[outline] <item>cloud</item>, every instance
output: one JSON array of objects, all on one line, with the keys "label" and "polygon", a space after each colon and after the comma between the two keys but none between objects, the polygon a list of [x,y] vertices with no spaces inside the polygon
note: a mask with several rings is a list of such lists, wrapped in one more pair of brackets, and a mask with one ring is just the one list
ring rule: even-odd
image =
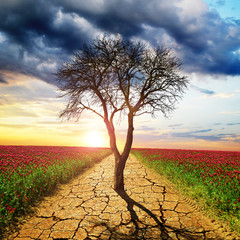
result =
[{"label": "cloud", "polygon": [[231,126],[240,125],[240,123],[227,123],[228,126]]},{"label": "cloud", "polygon": [[73,14],[68,14],[62,15],[60,6],[56,7],[53,3],[37,0],[36,1],[26,0],[18,1],[12,0],[7,2],[0,2],[0,32],[3,32],[6,40],[0,43],[0,70],[7,70],[34,76],[42,79],[48,82],[53,82],[53,77],[52,73],[56,70],[58,64],[62,61],[67,60],[74,50],[81,48],[83,43],[89,40],[91,34],[86,34],[93,31],[87,27],[84,30],[83,26],[86,26],[86,21],[81,22],[81,18]]},{"label": "cloud", "polygon": [[141,126],[136,130],[141,131],[155,131],[155,128],[154,128],[147,126]]},{"label": "cloud", "polygon": [[214,129],[203,129],[205,130],[201,130],[192,132],[192,134],[199,133],[203,133],[212,131]]},{"label": "cloud", "polygon": [[204,135],[195,135],[196,133],[207,132],[210,130],[203,130],[201,131],[189,132],[171,133],[171,136],[174,137],[180,138],[193,139],[203,140],[210,141],[216,141],[220,142],[223,141],[236,142],[240,142],[240,135],[234,134],[222,134]]},{"label": "cloud", "polygon": [[9,105],[16,103],[26,104],[27,103],[36,103],[42,101],[46,102],[50,102],[54,101],[57,102],[59,101],[56,97],[58,94],[55,87],[49,84],[38,79],[34,79],[32,78],[28,79],[22,75],[19,74],[15,76],[12,75],[14,74],[5,74],[4,77],[8,78],[8,83],[1,86],[0,91],[0,104]]},{"label": "cloud", "polygon": [[5,79],[3,74],[1,72],[0,74],[0,85],[2,83],[6,84],[7,82]]},{"label": "cloud", "polygon": [[174,124],[172,125],[168,125],[168,127],[173,128],[178,127],[184,125],[182,124]]},{"label": "cloud", "polygon": [[222,141],[227,141],[240,143],[240,135],[238,134],[219,134],[219,137],[220,135]]},{"label": "cloud", "polygon": [[[184,62],[184,71],[220,74],[240,75],[240,54],[239,49],[240,21],[222,19],[216,11],[209,10],[206,4],[201,0],[192,1],[188,0],[173,0],[169,1],[157,0],[149,0],[147,4],[145,0],[124,0],[120,1],[110,0],[91,0],[87,1],[69,0],[56,0],[50,1],[34,0],[11,0],[0,2],[0,70],[7,70],[41,78],[47,82],[54,82],[53,74],[62,61],[66,61],[72,55],[74,51],[81,48],[82,44],[101,34],[121,34],[124,38],[145,40],[153,45],[165,42]],[[206,94],[213,94],[211,90],[206,90]]]},{"label": "cloud", "polygon": [[25,110],[23,107],[19,106],[14,106],[6,108],[6,106],[1,106],[0,104],[0,111],[1,113],[0,118],[4,118],[23,117],[36,118],[40,115],[34,112],[29,110]]},{"label": "cloud", "polygon": [[236,94],[232,93],[220,93],[212,95],[215,97],[222,98],[229,98],[234,96]]},{"label": "cloud", "polygon": [[195,90],[199,92],[204,94],[203,98],[207,98],[211,97],[212,99],[212,97],[217,98],[229,98],[235,96],[238,91],[238,90],[233,91],[235,92],[229,93],[218,93],[212,90],[208,89],[201,88],[196,86],[192,84],[190,84],[190,87]]},{"label": "cloud", "polygon": [[200,88],[196,86],[191,84],[190,86],[194,89],[200,92],[208,95],[212,95],[216,93],[215,92],[211,90]]},{"label": "cloud", "polygon": [[218,0],[216,3],[217,6],[224,6],[226,3],[226,1],[224,0]]}]

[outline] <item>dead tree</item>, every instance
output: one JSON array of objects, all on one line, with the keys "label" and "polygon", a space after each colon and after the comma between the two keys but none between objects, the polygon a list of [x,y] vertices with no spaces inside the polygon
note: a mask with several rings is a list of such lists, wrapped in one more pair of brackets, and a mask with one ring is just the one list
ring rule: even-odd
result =
[{"label": "dead tree", "polygon": [[[166,116],[175,108],[175,103],[181,99],[188,82],[185,76],[181,76],[181,65],[180,60],[172,55],[169,49],[162,47],[150,48],[140,42],[135,42],[118,38],[110,38],[105,37],[95,39],[88,45],[84,45],[82,49],[75,53],[71,60],[63,64],[56,73],[59,83],[59,87],[63,96],[68,96],[69,101],[66,107],[59,116],[68,119],[74,118],[79,119],[83,110],[88,110],[99,116],[105,123],[108,133],[110,141],[110,145],[115,157],[114,186],[114,190],[124,190],[124,169],[132,146],[134,126],[134,117],[147,113],[154,115],[154,113],[160,111]],[[116,141],[114,118],[117,113],[126,114],[128,121],[128,126],[125,145],[122,153],[119,152]]]}]

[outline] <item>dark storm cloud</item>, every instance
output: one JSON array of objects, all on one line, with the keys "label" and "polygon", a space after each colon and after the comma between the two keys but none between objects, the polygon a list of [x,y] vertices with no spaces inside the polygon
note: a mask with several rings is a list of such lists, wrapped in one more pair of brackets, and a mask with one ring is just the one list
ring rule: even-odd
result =
[{"label": "dark storm cloud", "polygon": [[73,15],[69,17],[64,16],[62,17],[58,14],[62,12],[59,6],[54,6],[53,2],[49,1],[35,0],[9,0],[9,1],[0,1],[0,33],[4,34],[4,40],[0,44],[0,70],[4,70],[15,71],[21,73],[38,77],[46,81],[51,82],[53,78],[52,73],[56,69],[56,65],[61,61],[67,60],[69,56],[75,50],[80,48],[84,42],[88,40],[87,36],[78,28]]},{"label": "dark storm cloud", "polygon": [[[81,31],[78,31],[79,35],[77,33],[75,24],[66,18],[64,23],[56,24],[56,19],[58,18],[58,14],[61,9],[60,6],[55,6],[52,1],[34,0],[36,1],[28,0],[11,0],[4,2],[0,2],[0,30],[5,33],[10,43],[13,43],[23,47],[23,50],[26,50],[31,53],[41,49],[41,45],[52,48],[60,48],[64,51],[72,52],[75,49],[80,47],[82,43],[81,39],[86,40],[85,36],[80,35]],[[39,45],[35,44],[38,40]]]},{"label": "dark storm cloud", "polygon": [[[240,58],[238,50],[239,48],[240,42],[239,38],[240,34],[240,21],[229,21],[221,19],[219,15],[215,12],[207,12],[201,19],[201,25],[196,29],[195,33],[188,35],[185,39],[182,46],[182,50],[183,61],[186,65],[186,68],[190,71],[197,71],[207,73],[219,74],[236,75],[240,75]],[[190,41],[195,43],[196,46],[202,46],[198,48],[193,45],[187,43]]]},{"label": "dark storm cloud", "polygon": [[80,15],[84,17],[92,22],[102,30],[105,31],[116,34],[119,33],[125,37],[139,36],[139,35],[143,34],[144,29],[143,24],[148,25],[154,27],[166,28],[168,27],[173,28],[177,28],[179,18],[176,13],[176,9],[172,4],[177,2],[176,0],[168,1],[168,2],[161,0],[151,0],[147,2],[144,0],[132,0],[134,1],[124,0],[119,1],[113,0],[104,0],[106,1],[91,0],[86,3],[81,3],[77,0],[71,0],[67,1],[63,0],[55,1],[63,7],[63,11],[70,13],[75,13]]},{"label": "dark storm cloud", "polygon": [[[114,34],[120,34],[126,38],[136,38],[148,41],[152,44],[161,44],[168,37],[168,45],[173,47],[184,63],[184,69],[189,72],[199,72],[234,75],[240,75],[240,59],[239,55],[240,37],[240,20],[229,21],[221,19],[217,12],[204,11],[197,17],[193,14],[183,13],[185,9],[181,9],[181,2],[174,0],[169,1],[157,0],[131,0],[124,0],[120,1],[112,0],[90,0],[86,1],[70,0],[54,0],[50,1],[42,0],[9,0],[0,2],[0,70],[9,70],[39,77],[46,81],[51,82],[53,78],[52,74],[56,69],[59,63],[68,59],[72,53],[99,33]],[[213,91],[206,91],[205,94],[213,94]]]},{"label": "dark storm cloud", "polygon": [[[89,19],[102,30],[121,34],[126,37],[131,37],[135,36],[144,38],[154,44],[156,43],[156,34],[159,38],[158,32],[167,33],[179,46],[177,51],[181,54],[183,61],[186,66],[185,69],[189,71],[199,71],[207,73],[220,73],[234,75],[240,74],[240,60],[238,51],[240,43],[239,36],[240,38],[239,21],[225,21],[215,12],[204,12],[200,17],[191,16],[181,19],[181,10],[173,5],[178,1],[167,1],[152,0],[147,2],[142,0],[134,1],[122,1],[118,5],[114,0],[102,1],[102,5],[91,8],[86,5],[79,5],[76,0],[62,1],[65,11],[74,12]],[[147,30],[148,34],[146,34],[146,28],[152,30]]]}]

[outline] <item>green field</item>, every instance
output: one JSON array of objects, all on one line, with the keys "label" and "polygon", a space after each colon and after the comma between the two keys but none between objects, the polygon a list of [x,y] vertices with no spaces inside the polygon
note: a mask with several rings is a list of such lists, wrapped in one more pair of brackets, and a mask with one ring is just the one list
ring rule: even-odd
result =
[{"label": "green field", "polygon": [[43,196],[50,192],[60,183],[65,183],[75,176],[82,172],[85,168],[90,167],[112,153],[110,149],[100,148],[61,147],[13,146],[0,146],[0,228],[5,226],[16,217],[26,212],[32,204],[39,200]]},{"label": "green field", "polygon": [[209,213],[213,216],[225,221],[233,229],[240,233],[240,152],[210,151],[162,149],[133,149],[132,152],[135,156],[147,166],[153,169],[158,173],[164,175],[173,183],[187,196],[192,198]]}]

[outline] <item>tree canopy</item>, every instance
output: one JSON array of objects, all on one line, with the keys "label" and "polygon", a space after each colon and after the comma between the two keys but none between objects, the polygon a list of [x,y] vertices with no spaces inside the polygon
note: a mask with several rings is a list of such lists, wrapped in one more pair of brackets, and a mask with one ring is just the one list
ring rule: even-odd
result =
[{"label": "tree canopy", "polygon": [[73,118],[79,118],[84,110],[89,110],[103,118],[108,117],[113,118],[116,113],[127,109],[137,115],[145,113],[149,113],[153,114],[157,111],[161,111],[165,116],[175,108],[175,104],[181,97],[187,85],[186,76],[179,77],[181,64],[178,58],[171,56],[170,50],[164,47],[148,48],[143,44],[139,42],[135,43],[127,40],[102,38],[94,41],[90,46],[84,45],[83,49],[75,53],[73,58],[68,62],[62,65],[61,69],[56,73],[61,84],[60,88],[69,98],[69,103],[61,115],[62,117]]},{"label": "tree canopy", "polygon": [[[82,49],[75,53],[70,61],[63,64],[59,69],[56,74],[59,80],[60,89],[64,95],[68,96],[69,101],[66,107],[62,112],[60,116],[69,119],[74,118],[79,119],[83,111],[88,110],[96,114],[103,119],[106,125],[110,139],[110,145],[115,155],[116,162],[124,162],[123,169],[131,148],[133,139],[133,117],[147,113],[154,115],[154,113],[161,111],[165,116],[174,109],[177,101],[181,99],[188,82],[185,76],[181,76],[181,63],[179,59],[171,54],[171,50],[160,46],[155,48],[149,47],[140,42],[136,42],[119,38],[104,38],[97,38],[88,45],[85,44]],[[122,154],[119,153],[116,143],[116,139],[114,123],[114,118],[118,112],[128,116],[128,126],[125,147]]]}]

